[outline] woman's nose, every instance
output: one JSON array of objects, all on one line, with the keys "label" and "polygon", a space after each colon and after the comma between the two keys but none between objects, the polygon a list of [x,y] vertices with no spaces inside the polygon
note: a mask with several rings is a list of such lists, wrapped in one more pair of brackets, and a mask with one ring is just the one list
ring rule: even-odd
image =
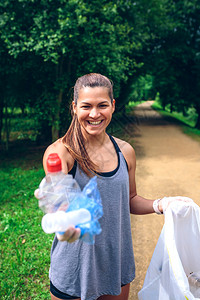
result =
[{"label": "woman's nose", "polygon": [[98,117],[99,114],[98,109],[94,108],[92,108],[89,115],[90,117],[94,118]]}]

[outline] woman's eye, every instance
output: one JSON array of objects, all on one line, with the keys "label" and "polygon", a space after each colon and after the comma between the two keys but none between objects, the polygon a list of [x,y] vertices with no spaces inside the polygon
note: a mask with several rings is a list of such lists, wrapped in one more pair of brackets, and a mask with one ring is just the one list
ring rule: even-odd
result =
[{"label": "woman's eye", "polygon": [[100,106],[101,108],[105,108],[109,105],[103,104],[101,104]]},{"label": "woman's eye", "polygon": [[85,105],[80,108],[87,109],[90,107],[88,105]]}]

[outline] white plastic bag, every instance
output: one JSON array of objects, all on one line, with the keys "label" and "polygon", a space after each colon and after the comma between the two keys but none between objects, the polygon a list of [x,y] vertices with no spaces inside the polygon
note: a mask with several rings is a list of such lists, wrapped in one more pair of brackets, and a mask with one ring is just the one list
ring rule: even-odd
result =
[{"label": "white plastic bag", "polygon": [[146,275],[143,287],[138,294],[139,300],[190,300],[199,299],[194,297],[190,291],[187,276],[192,272],[200,271],[200,207],[193,202],[187,203],[180,201],[172,202],[165,213],[165,222],[150,263]]}]

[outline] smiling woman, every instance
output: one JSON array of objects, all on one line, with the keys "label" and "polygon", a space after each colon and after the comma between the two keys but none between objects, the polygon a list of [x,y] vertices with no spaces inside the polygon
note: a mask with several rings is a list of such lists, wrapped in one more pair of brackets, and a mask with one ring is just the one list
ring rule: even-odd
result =
[{"label": "smiling woman", "polygon": [[135,268],[132,241],[130,218],[130,213],[137,214],[161,213],[171,200],[167,197],[157,200],[150,200],[137,195],[135,177],[136,162],[134,150],[130,144],[107,134],[106,129],[111,120],[115,107],[113,96],[112,84],[108,78],[100,74],[88,74],[79,78],[74,86],[73,117],[71,125],[64,137],[58,140],[47,148],[44,155],[43,162],[45,172],[47,172],[47,165],[46,161],[49,154],[56,153],[60,156],[62,163],[62,169],[64,173],[71,173],[81,188],[85,186],[93,175],[97,175],[97,184],[100,192],[104,214],[100,221],[102,230],[101,234],[95,236],[95,243],[91,245],[86,244],[79,238],[81,234],[80,229],[70,226],[63,235],[56,235],[53,242],[51,253],[50,279],[51,283],[50,288],[52,300],[61,299],[102,300],[128,300],[130,282],[135,278]]},{"label": "smiling woman", "polygon": [[82,131],[84,138],[88,138],[87,134],[93,134],[97,135],[105,133],[106,129],[110,122],[115,108],[115,100],[111,101],[108,94],[108,89],[104,87],[96,87],[92,88],[90,87],[86,87],[81,89],[79,93],[79,98],[77,104],[73,103],[73,108],[74,112],[77,116],[79,124],[82,126]]},{"label": "smiling woman", "polygon": [[98,166],[91,159],[86,148],[87,147],[86,143],[91,136],[98,136],[98,140],[105,137],[105,132],[107,127],[112,119],[112,115],[115,109],[115,101],[113,98],[113,89],[111,81],[106,77],[100,74],[92,73],[80,77],[77,81],[74,88],[74,92],[73,111],[72,110],[73,119],[70,127],[62,140],[63,143],[71,155],[80,165],[82,169],[87,175],[91,176],[93,172],[98,170]]},{"label": "smiling woman", "polygon": [[[128,300],[130,283],[134,278],[134,260],[132,244],[130,220],[130,203],[128,167],[130,161],[126,161],[121,151],[123,147],[123,153],[131,150],[133,163],[132,171],[134,172],[134,152],[129,144],[107,134],[106,129],[110,122],[115,108],[115,101],[113,97],[113,89],[111,81],[103,75],[91,73],[78,78],[74,88],[74,97],[72,108],[73,120],[65,136],[48,147],[44,155],[44,168],[47,172],[46,159],[50,153],[57,152],[62,161],[62,168],[65,173],[72,174],[82,189],[91,177],[97,174],[97,182],[102,200],[104,215],[102,219],[102,233],[95,237],[95,245],[88,245],[79,240],[80,230],[70,226],[63,236],[55,236],[51,251],[50,288],[52,300],[59,299],[104,300]],[[133,179],[132,188],[135,195],[135,184]]]}]

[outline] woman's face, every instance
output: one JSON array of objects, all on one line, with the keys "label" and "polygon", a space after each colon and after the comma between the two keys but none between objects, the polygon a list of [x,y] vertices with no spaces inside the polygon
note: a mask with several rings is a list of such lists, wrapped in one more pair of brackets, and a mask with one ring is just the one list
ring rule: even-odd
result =
[{"label": "woman's face", "polygon": [[77,117],[82,129],[83,134],[98,135],[104,132],[111,120],[113,113],[115,109],[115,99],[112,104],[108,92],[108,88],[104,87],[85,87],[80,89],[78,98],[77,105],[73,102],[73,109],[75,114],[77,114]]}]

